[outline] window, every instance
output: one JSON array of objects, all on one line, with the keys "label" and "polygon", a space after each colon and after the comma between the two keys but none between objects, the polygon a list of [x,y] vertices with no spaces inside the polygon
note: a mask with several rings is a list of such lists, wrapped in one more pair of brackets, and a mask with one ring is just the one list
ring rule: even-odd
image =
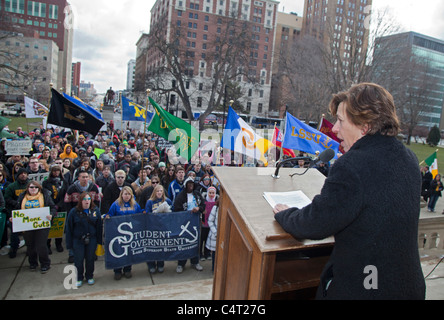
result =
[{"label": "window", "polygon": [[56,5],[51,5],[50,3],[49,8],[49,15],[48,15],[50,19],[58,19],[58,6]]}]

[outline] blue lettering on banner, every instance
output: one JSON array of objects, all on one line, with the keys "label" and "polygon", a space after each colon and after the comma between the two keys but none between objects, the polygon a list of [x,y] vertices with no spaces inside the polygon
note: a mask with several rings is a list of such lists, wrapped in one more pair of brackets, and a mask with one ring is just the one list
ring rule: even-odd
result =
[{"label": "blue lettering on banner", "polygon": [[138,214],[113,217],[105,221],[105,265],[106,269],[113,269],[145,262],[159,260],[164,261],[185,260],[197,256],[199,251],[200,227],[200,215],[187,211],[185,212],[175,212],[155,214]]}]

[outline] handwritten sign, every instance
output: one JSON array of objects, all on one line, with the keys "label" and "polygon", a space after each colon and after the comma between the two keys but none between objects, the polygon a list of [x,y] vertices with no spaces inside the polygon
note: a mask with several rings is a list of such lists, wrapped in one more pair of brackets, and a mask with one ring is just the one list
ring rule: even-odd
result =
[{"label": "handwritten sign", "polygon": [[40,183],[41,185],[43,182],[43,181],[47,180],[49,176],[49,172],[47,172],[45,173],[30,174],[29,173],[28,178],[30,181],[35,181]]},{"label": "handwritten sign", "polygon": [[23,210],[13,210],[12,214],[13,232],[29,231],[50,228],[52,223],[47,218],[48,215],[50,215],[50,211],[49,207],[44,207],[42,208],[31,209]]},{"label": "handwritten sign", "polygon": [[48,239],[52,239],[61,238],[63,237],[67,213],[65,212],[61,212],[57,213],[57,216],[53,217],[52,224],[48,237]]},{"label": "handwritten sign", "polygon": [[29,155],[30,151],[32,148],[32,140],[14,140],[12,141],[6,141],[5,145],[5,149],[7,152],[7,156],[16,155]]}]

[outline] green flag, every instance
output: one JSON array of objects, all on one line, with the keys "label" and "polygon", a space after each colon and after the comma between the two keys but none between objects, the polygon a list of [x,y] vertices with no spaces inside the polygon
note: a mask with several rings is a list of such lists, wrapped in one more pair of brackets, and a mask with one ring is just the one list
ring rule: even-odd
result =
[{"label": "green flag", "polygon": [[2,131],[4,127],[6,127],[11,121],[11,119],[4,117],[0,117],[0,131]]},{"label": "green flag", "polygon": [[176,150],[179,155],[189,161],[196,152],[199,146],[200,140],[200,136],[198,130],[185,121],[169,113],[162,108],[149,96],[149,102],[153,105],[155,112],[149,125],[148,130],[160,136],[174,144]]},{"label": "green flag", "polygon": [[429,170],[432,174],[433,178],[435,178],[438,173],[438,166],[437,157],[437,153],[436,151],[424,161],[429,166]]}]

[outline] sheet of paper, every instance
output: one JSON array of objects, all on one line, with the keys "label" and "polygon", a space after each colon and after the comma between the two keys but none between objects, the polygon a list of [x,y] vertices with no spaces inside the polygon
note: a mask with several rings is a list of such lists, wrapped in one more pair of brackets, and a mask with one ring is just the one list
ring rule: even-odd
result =
[{"label": "sheet of paper", "polygon": [[284,204],[290,207],[294,207],[300,209],[310,204],[311,200],[300,190],[296,191],[284,192],[264,192],[263,196],[271,206],[273,208],[278,204]]}]

